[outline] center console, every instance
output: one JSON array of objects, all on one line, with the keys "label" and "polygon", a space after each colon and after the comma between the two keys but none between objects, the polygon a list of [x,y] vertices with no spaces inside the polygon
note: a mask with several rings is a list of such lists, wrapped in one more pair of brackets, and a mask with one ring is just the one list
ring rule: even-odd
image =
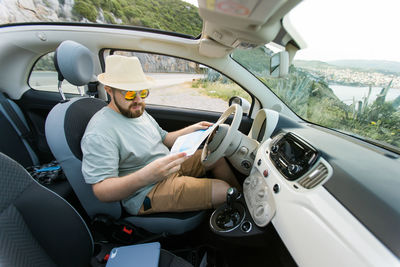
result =
[{"label": "center console", "polygon": [[[212,230],[219,235],[235,237],[233,236],[239,236],[243,237],[257,234],[265,230],[265,226],[271,221],[276,212],[275,195],[279,193],[279,183],[271,183],[268,177],[272,175],[276,178],[279,177],[280,181],[292,183],[301,178],[312,170],[320,158],[319,152],[305,141],[293,133],[282,133],[263,143],[259,148],[249,175],[244,181],[243,186],[243,194],[239,194],[236,190],[228,190],[226,204],[215,210],[210,219],[210,225]],[[313,176],[320,171],[312,172]],[[301,183],[299,185],[307,188]],[[312,177],[308,179],[314,181]]]},{"label": "center console", "polygon": [[227,199],[226,203],[214,211],[210,218],[210,226],[213,232],[217,233],[219,235],[233,237],[241,237],[245,235],[254,235],[262,233],[262,229],[257,226],[252,219],[249,211],[246,205],[243,195],[234,188],[230,188],[227,193]]}]

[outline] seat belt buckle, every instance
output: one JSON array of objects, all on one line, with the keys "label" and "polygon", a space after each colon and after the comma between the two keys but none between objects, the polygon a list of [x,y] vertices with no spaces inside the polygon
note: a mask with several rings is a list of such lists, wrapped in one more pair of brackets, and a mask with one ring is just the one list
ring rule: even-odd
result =
[{"label": "seat belt buckle", "polygon": [[123,227],[122,231],[129,235],[132,235],[133,231],[134,230],[126,226],[123,226]]},{"label": "seat belt buckle", "polygon": [[138,237],[137,235],[136,237],[136,232],[133,226],[132,226],[127,223],[123,223],[119,222],[120,223],[116,223],[114,230],[113,232],[112,230],[112,238],[117,241],[126,244],[130,244],[135,241]]}]

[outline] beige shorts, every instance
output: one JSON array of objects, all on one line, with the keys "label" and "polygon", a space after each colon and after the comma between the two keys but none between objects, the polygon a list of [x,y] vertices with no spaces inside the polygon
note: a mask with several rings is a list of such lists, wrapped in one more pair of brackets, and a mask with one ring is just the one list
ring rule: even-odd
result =
[{"label": "beige shorts", "polygon": [[199,150],[182,164],[179,172],[172,174],[162,181],[158,182],[146,196],[150,199],[151,208],[145,209],[143,204],[138,214],[147,214],[161,212],[179,212],[200,210],[204,209],[208,209],[212,207],[212,180],[209,178],[194,178],[205,175],[205,169],[201,162],[201,150]]}]

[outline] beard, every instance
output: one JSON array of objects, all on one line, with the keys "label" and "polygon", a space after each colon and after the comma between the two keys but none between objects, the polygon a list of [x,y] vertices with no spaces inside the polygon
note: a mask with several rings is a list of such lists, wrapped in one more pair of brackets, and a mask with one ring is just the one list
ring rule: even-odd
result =
[{"label": "beard", "polygon": [[[122,115],[128,118],[137,118],[141,116],[144,112],[145,108],[145,103],[143,102],[139,103],[135,102],[132,101],[128,107],[129,108],[124,108],[117,100],[115,96],[115,92],[113,92],[114,100],[114,102]],[[132,110],[132,108],[136,108],[139,107],[138,109]]]}]

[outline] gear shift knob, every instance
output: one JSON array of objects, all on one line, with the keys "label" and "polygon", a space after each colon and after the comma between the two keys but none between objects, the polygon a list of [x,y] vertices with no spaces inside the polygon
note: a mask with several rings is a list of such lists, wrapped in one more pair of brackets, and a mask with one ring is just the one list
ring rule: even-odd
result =
[{"label": "gear shift knob", "polygon": [[236,188],[232,187],[227,190],[226,205],[219,207],[213,214],[211,218],[211,226],[215,229],[221,229],[217,231],[222,231],[231,230],[237,227],[241,222],[245,215],[245,211],[243,205],[237,201],[241,194]]},{"label": "gear shift knob", "polygon": [[235,202],[239,195],[239,191],[235,188],[234,187],[230,187],[227,191],[227,198],[226,200],[228,208],[232,208],[234,202]]}]

